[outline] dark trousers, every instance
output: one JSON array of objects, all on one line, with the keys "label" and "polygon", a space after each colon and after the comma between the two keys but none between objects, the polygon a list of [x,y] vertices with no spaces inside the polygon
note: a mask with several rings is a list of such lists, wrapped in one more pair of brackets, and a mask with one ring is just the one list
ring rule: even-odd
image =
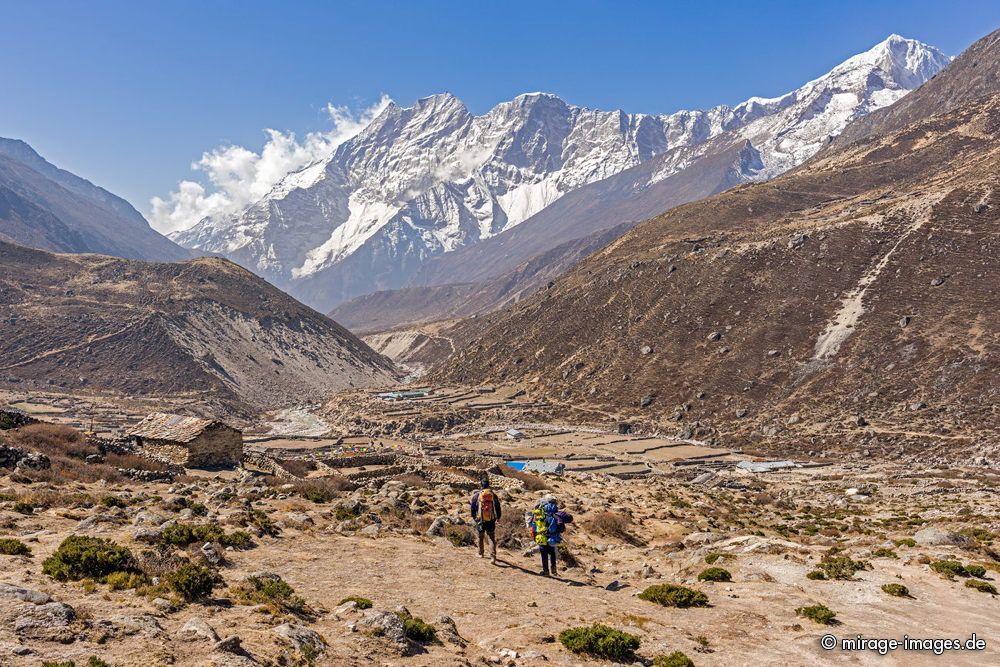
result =
[{"label": "dark trousers", "polygon": [[484,521],[478,524],[478,550],[481,557],[484,553],[484,539],[488,537],[490,543],[491,553],[491,558],[495,560],[497,551],[495,531],[496,525],[496,521]]},{"label": "dark trousers", "polygon": [[543,572],[547,574],[551,572],[551,574],[557,574],[556,563],[557,547],[554,545],[540,545],[539,549],[541,557]]}]

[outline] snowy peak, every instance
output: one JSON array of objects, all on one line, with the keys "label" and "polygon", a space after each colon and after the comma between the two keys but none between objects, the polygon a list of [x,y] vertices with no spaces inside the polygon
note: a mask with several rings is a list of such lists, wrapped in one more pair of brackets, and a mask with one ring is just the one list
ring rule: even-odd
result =
[{"label": "snowy peak", "polygon": [[183,245],[224,254],[292,291],[299,280],[324,283],[322,299],[301,294],[323,309],[372,290],[400,287],[427,259],[494,237],[528,220],[571,191],[652,160],[659,160],[650,183],[685,169],[717,139],[719,146],[745,142],[732,171],[737,182],[770,178],[808,159],[852,120],[893,103],[944,67],[950,59],[928,45],[894,35],[790,93],[775,98],[753,97],[738,105],[657,115],[595,110],[571,105],[554,94],[539,92],[522,94],[476,117],[455,95],[446,92],[424,97],[408,108],[390,103],[364,130],[338,146],[331,156],[289,175],[267,195],[238,215],[205,221],[173,237]]},{"label": "snowy peak", "polygon": [[872,66],[877,67],[891,78],[892,82],[905,89],[914,89],[933,76],[950,62],[951,58],[937,49],[916,40],[907,39],[897,34],[892,34],[888,38],[871,49],[848,60],[841,67],[857,67]]}]

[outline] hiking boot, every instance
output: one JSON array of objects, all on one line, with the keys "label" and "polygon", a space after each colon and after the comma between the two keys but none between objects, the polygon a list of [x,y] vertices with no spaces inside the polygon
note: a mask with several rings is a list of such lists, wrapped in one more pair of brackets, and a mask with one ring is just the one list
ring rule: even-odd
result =
[{"label": "hiking boot", "polygon": [[540,572],[539,575],[545,577],[549,577],[550,575],[548,570],[544,570]]},{"label": "hiking boot", "polygon": [[551,571],[551,575],[554,577],[558,577],[558,573],[555,567],[553,567]]},{"label": "hiking boot", "polygon": [[492,565],[496,565],[497,563],[497,559],[496,557],[492,557],[491,559],[491,563]]}]

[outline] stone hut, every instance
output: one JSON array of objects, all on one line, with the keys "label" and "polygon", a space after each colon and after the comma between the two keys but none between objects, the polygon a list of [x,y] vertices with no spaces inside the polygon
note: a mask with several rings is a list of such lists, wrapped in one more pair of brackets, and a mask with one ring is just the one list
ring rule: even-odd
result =
[{"label": "stone hut", "polygon": [[242,432],[220,421],[162,413],[152,413],[130,431],[128,437],[136,447],[139,453],[165,462],[186,467],[232,466],[241,463],[243,454]]}]

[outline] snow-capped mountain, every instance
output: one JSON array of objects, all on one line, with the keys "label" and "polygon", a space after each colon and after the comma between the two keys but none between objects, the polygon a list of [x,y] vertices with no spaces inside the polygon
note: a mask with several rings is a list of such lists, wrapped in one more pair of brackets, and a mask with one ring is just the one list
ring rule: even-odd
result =
[{"label": "snow-capped mountain", "polygon": [[500,104],[482,116],[475,116],[451,93],[428,97],[407,108],[391,104],[360,133],[338,147],[332,155],[286,177],[270,193],[239,214],[219,219],[208,218],[171,238],[189,248],[222,253],[296,294],[298,285],[309,282],[307,300],[323,310],[360,294],[402,286],[428,259],[495,237],[536,215],[567,193],[661,156],[650,183],[682,171],[699,146],[720,135],[736,133],[750,142],[754,158],[747,161],[744,180],[767,179],[803,162],[854,119],[894,102],[942,69],[951,59],[932,47],[894,35],[873,48],[844,62],[827,74],[786,95],[773,99],[752,98],[737,106],[655,115],[600,111],[573,106],[551,94],[531,93]]}]

